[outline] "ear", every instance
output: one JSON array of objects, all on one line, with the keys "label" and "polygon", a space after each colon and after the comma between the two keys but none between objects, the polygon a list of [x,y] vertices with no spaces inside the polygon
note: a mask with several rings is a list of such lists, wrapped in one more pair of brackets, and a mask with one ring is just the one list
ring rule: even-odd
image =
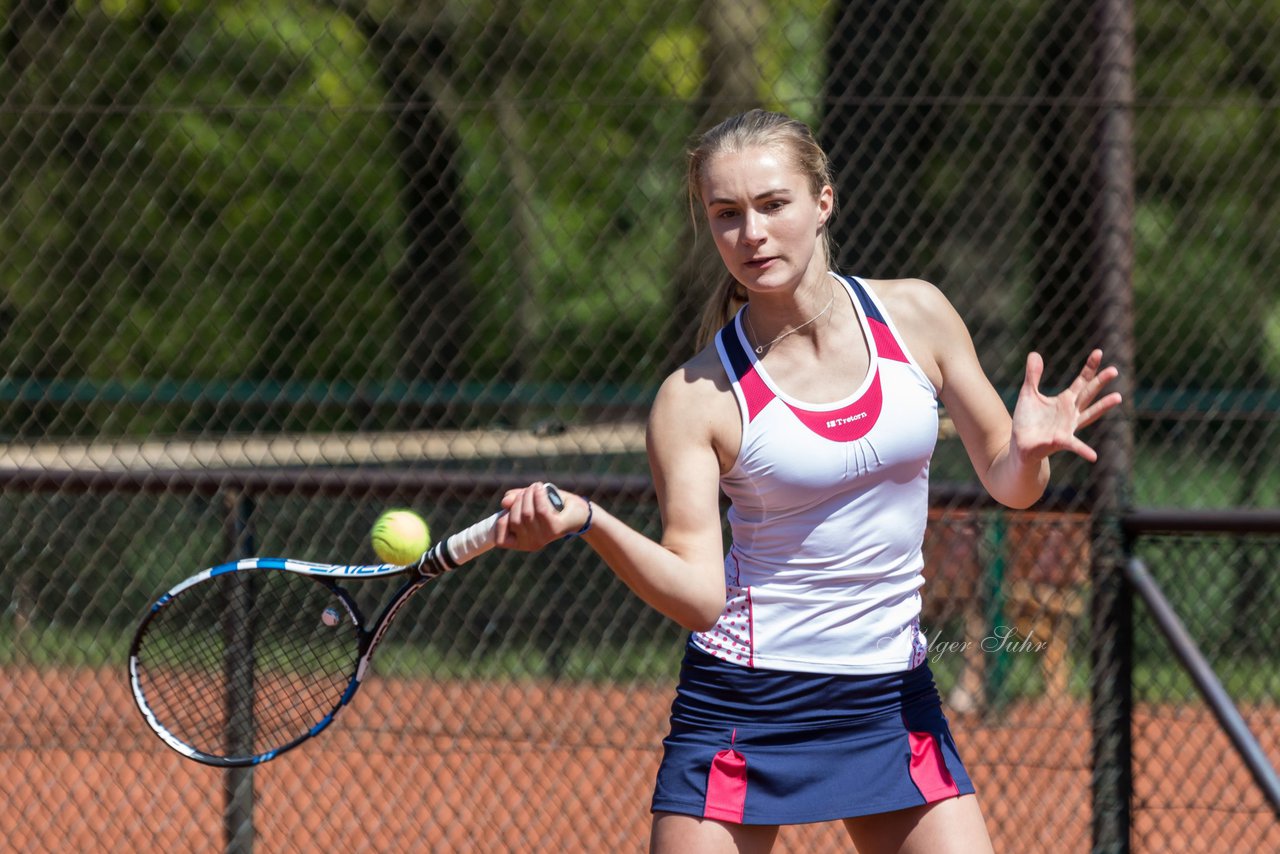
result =
[{"label": "ear", "polygon": [[834,207],[834,189],[829,185],[824,185],[818,196],[819,216],[819,226],[825,226],[833,211]]}]

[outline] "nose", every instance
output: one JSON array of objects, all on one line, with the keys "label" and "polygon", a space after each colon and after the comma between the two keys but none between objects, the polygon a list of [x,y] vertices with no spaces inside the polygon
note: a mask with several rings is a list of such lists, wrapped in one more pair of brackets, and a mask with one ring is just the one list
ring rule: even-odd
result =
[{"label": "nose", "polygon": [[758,213],[754,211],[747,211],[743,219],[741,238],[743,242],[752,245],[760,245],[766,238],[764,218]]}]

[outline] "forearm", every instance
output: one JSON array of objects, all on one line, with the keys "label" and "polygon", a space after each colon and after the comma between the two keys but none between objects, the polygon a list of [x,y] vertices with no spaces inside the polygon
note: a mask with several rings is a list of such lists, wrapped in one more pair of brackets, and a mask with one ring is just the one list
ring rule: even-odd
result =
[{"label": "forearm", "polygon": [[1019,451],[1013,438],[995,455],[982,478],[983,483],[990,495],[1003,505],[1016,509],[1025,509],[1040,499],[1047,487],[1050,477],[1050,465],[1048,457],[1033,458]]},{"label": "forearm", "polygon": [[599,506],[595,504],[591,529],[580,537],[594,549],[618,577],[641,599],[656,610],[690,630],[703,631],[714,625],[723,610],[725,595],[722,567],[712,555],[683,555],[663,544],[656,542],[627,525]]}]

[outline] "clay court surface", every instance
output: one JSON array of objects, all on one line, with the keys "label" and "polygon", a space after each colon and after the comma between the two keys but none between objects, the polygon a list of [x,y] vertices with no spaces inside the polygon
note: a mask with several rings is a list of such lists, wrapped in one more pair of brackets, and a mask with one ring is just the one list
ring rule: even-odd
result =
[{"label": "clay court surface", "polygon": [[[644,851],[648,825],[648,797],[670,700],[668,686],[601,686],[528,682],[419,685],[374,678],[328,733],[254,772],[257,851]],[[0,731],[0,845],[7,851],[221,851],[224,773],[178,757],[146,729],[132,703],[123,671],[7,671]],[[1227,741],[1203,706],[1141,708],[1135,723],[1135,852],[1280,851],[1280,828]],[[1084,707],[1058,704],[1017,706],[985,722],[975,716],[951,716],[957,737],[981,796],[998,851],[1087,852],[1089,836],[1089,727]],[[847,850],[847,840],[837,824],[784,828],[776,851],[804,852]],[[1247,721],[1274,763],[1280,756],[1280,708],[1244,709]]]}]

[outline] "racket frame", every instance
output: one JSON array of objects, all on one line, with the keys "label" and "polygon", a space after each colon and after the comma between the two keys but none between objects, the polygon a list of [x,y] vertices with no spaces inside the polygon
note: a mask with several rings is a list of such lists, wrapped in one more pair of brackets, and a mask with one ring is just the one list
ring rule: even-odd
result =
[{"label": "racket frame", "polygon": [[[243,559],[214,566],[186,578],[160,596],[149,608],[131,639],[128,658],[129,678],[134,701],[149,727],[169,748],[194,761],[217,767],[246,767],[264,763],[294,748],[326,729],[343,707],[349,704],[367,675],[374,653],[399,611],[415,593],[431,581],[494,548],[494,529],[502,513],[497,513],[429,547],[416,562],[404,565],[390,564],[356,565],[327,564],[287,558],[263,557]],[[309,729],[288,742],[261,753],[222,757],[196,748],[174,735],[160,722],[143,689],[138,655],[153,617],[180,594],[201,583],[226,574],[258,571],[285,572],[307,577],[323,585],[343,603],[357,632],[357,661],[336,704]],[[389,599],[370,628],[365,626],[364,617],[354,599],[337,581],[381,578],[410,573],[411,577]],[[548,497],[557,513],[564,509],[564,501],[552,484],[545,484]]]}]

